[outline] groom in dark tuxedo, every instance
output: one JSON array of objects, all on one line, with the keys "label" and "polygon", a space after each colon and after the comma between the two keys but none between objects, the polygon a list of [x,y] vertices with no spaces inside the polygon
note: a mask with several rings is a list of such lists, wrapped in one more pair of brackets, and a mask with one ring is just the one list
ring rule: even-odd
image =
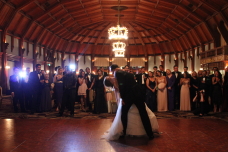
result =
[{"label": "groom in dark tuxedo", "polygon": [[123,126],[123,136],[127,135],[126,134],[127,125],[128,119],[128,112],[132,104],[135,104],[138,109],[142,122],[149,139],[153,139],[154,138],[150,122],[146,109],[144,101],[145,101],[145,98],[144,93],[142,90],[141,85],[139,85],[135,82],[134,75],[130,73],[128,73],[120,69],[119,69],[118,65],[114,64],[110,66],[110,70],[113,72],[114,76],[117,80],[119,89],[120,95],[122,99],[122,105],[123,103],[122,109],[122,113],[121,118]]}]

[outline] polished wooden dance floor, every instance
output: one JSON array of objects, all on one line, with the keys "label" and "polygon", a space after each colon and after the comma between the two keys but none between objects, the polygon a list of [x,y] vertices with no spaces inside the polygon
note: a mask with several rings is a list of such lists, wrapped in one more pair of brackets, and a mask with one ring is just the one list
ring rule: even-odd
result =
[{"label": "polished wooden dance floor", "polygon": [[176,151],[174,152],[183,151],[200,151],[204,152],[209,151],[221,152],[222,151],[228,151],[228,122],[217,119],[158,119],[160,127],[160,132],[164,132],[160,136],[156,136],[155,140],[148,140],[147,137],[128,137],[116,141],[108,142],[99,138],[110,126],[113,120],[109,119],[38,119],[0,119],[0,152],[11,152],[9,151],[17,152],[117,152],[136,152],[151,151],[155,152],[160,151],[165,152]]}]

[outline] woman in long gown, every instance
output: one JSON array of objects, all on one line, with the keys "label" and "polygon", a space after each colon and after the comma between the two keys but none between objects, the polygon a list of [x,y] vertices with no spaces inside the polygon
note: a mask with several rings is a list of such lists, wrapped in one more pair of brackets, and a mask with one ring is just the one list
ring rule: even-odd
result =
[{"label": "woman in long gown", "polygon": [[86,94],[87,86],[86,82],[85,73],[83,70],[81,73],[81,75],[78,79],[79,85],[80,85],[78,89],[78,95],[80,96],[81,106],[82,111],[86,111],[86,107],[87,109],[86,104]]},{"label": "woman in long gown", "polygon": [[98,114],[102,113],[106,113],[108,112],[107,103],[105,97],[105,89],[103,84],[104,78],[103,72],[99,69],[98,68],[97,73],[98,75],[96,79],[95,80],[95,87],[94,85],[95,90],[95,94],[94,109],[94,113]]},{"label": "woman in long gown", "polygon": [[42,81],[41,88],[41,96],[40,111],[43,112],[47,112],[51,110],[51,85],[49,81],[49,75],[47,74],[44,75],[44,80]]},{"label": "woman in long gown", "polygon": [[[116,115],[110,129],[101,137],[104,138],[107,140],[117,140],[123,133],[123,127],[121,119],[122,101],[118,89],[117,80],[113,77],[108,76],[108,77],[105,78],[105,81],[104,81],[106,85],[110,82],[114,85],[117,103],[118,103],[118,107]],[[129,110],[128,113],[128,122],[127,126],[126,135],[141,136],[147,135],[143,126],[137,107],[133,104]],[[146,108],[151,124],[152,130],[154,133],[158,133],[159,126],[155,115],[154,114],[145,104]]]},{"label": "woman in long gown", "polygon": [[219,108],[219,112],[221,112],[222,96],[222,81],[219,75],[219,72],[217,71],[214,72],[214,77],[212,79],[213,90],[212,95],[212,100],[214,107],[214,112],[217,112]]},{"label": "woman in long gown", "polygon": [[149,110],[156,111],[157,107],[156,98],[156,80],[154,76],[153,78],[153,74],[150,70],[148,73],[148,77],[146,81],[147,90],[146,95],[146,102],[147,106],[151,109]]},{"label": "woman in long gown", "polygon": [[181,90],[180,97],[180,110],[183,111],[189,111],[191,110],[190,97],[190,78],[187,78],[187,74],[185,72],[183,75],[183,78],[180,79]]},{"label": "woman in long gown", "polygon": [[171,73],[170,69],[167,69],[166,71],[167,77],[166,75],[167,84],[168,100],[168,110],[170,111],[174,111],[175,106],[174,99],[175,88],[174,86],[176,79],[175,75]]},{"label": "woman in long gown", "polygon": [[166,87],[167,83],[166,78],[165,76],[161,76],[161,75],[160,71],[157,71],[157,75],[156,79],[158,88],[157,95],[157,111],[168,111],[168,104],[167,99],[168,101],[167,96],[167,91]]},{"label": "woman in long gown", "polygon": [[57,70],[57,74],[54,76],[53,81],[55,85],[54,86],[54,92],[57,106],[56,111],[60,111],[59,110],[61,107],[63,95],[63,68],[59,67]]}]

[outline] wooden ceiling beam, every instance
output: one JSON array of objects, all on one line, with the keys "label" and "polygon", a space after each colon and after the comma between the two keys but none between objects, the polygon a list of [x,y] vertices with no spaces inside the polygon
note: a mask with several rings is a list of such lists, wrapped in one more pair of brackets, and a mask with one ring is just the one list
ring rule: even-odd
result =
[{"label": "wooden ceiling beam", "polygon": [[[36,0],[28,0],[19,6],[14,8],[15,9],[13,13],[11,14],[13,15],[10,15],[10,18],[9,16],[7,22],[4,27],[5,33],[7,31],[9,26],[12,22],[18,12],[23,8],[31,3],[35,1]],[[6,1],[0,0],[3,2],[7,4],[7,5],[11,5],[8,1],[4,2]]]},{"label": "wooden ceiling beam", "polygon": [[[128,22],[128,26],[129,24],[130,26],[136,34],[141,42],[144,47],[145,45],[145,44],[141,36],[138,31],[134,29],[134,27],[130,24],[132,23]],[[146,48],[144,49],[143,50],[143,51],[146,57],[147,57],[147,52]],[[135,39],[134,38],[134,40],[135,40]]]},{"label": "wooden ceiling beam", "polygon": [[[157,44],[159,43],[157,39],[155,38],[151,32],[151,31],[148,30],[140,24],[133,22],[134,23],[142,28],[150,34],[151,34],[153,39],[154,39]],[[152,42],[151,41],[151,43],[152,43]]]}]

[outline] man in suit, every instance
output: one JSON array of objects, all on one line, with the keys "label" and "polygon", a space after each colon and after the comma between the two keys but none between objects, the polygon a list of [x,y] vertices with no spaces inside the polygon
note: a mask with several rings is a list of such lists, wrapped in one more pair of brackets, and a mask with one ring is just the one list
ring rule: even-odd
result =
[{"label": "man in suit", "polygon": [[21,112],[25,112],[24,102],[22,96],[22,87],[21,82],[22,82],[20,77],[19,74],[19,68],[15,67],[14,66],[13,72],[14,70],[14,74],[10,76],[10,82],[9,80],[10,86],[11,94],[13,98],[13,102],[14,112],[17,113],[18,111],[17,103],[18,103],[19,101],[20,105]]},{"label": "man in suit", "polygon": [[25,75],[22,79],[22,80],[23,96],[26,110],[31,110],[31,99],[32,99],[30,86],[28,82],[30,73],[30,67],[27,67],[25,73]]},{"label": "man in suit", "polygon": [[100,67],[100,69],[103,73],[104,77],[108,76],[107,72],[105,72],[103,67]]},{"label": "man in suit", "polygon": [[144,104],[145,98],[144,93],[141,88],[141,87],[142,86],[135,82],[133,74],[125,72],[118,67],[118,65],[114,64],[110,66],[110,70],[112,71],[114,75],[117,80],[119,88],[120,95],[122,99],[122,105],[123,103],[122,109],[122,113],[121,118],[123,126],[123,136],[127,135],[126,134],[127,124],[128,118],[127,120],[128,114],[128,112],[132,104],[135,104],[139,111],[140,116],[144,127],[149,139],[153,139],[154,138],[150,122],[145,106],[145,102]]},{"label": "man in suit", "polygon": [[130,72],[130,69],[128,65],[126,65],[125,64],[124,69],[126,72]]},{"label": "man in suit", "polygon": [[141,91],[143,91],[145,96],[146,96],[146,79],[148,78],[148,74],[145,73],[145,67],[141,67],[141,73],[136,75],[136,79],[139,86],[140,85],[143,90]]},{"label": "man in suit", "polygon": [[88,90],[87,88],[86,95],[86,103],[87,101],[86,105],[87,104],[86,106],[88,106],[90,111],[92,111],[92,105],[94,94],[93,87],[95,80],[95,75],[91,73],[91,71],[89,67],[88,67],[84,70],[86,70],[86,76],[85,74]]},{"label": "man in suit", "polygon": [[210,87],[209,87],[211,83],[212,79],[211,81],[210,77],[207,77],[206,74],[207,73],[205,69],[202,73],[202,77],[199,78],[199,92],[202,92],[204,97],[203,96],[204,101],[202,102],[200,102],[199,116],[203,116],[203,115],[208,113],[210,111],[209,102],[208,104],[208,99],[210,91]]},{"label": "man in suit", "polygon": [[157,67],[158,66],[154,66],[153,69],[153,76],[156,77],[157,75],[157,70],[158,72]]},{"label": "man in suit", "polygon": [[176,78],[174,86],[175,88],[175,93],[174,98],[175,96],[175,102],[173,103],[175,103],[174,107],[177,109],[181,108],[180,107],[180,80],[182,76],[181,72],[178,71],[178,66],[176,65],[173,67],[174,71],[172,73]]},{"label": "man in suit", "polygon": [[[184,73],[186,73],[187,77],[187,78],[191,78],[191,74],[188,73],[188,67],[186,65],[184,68]],[[182,76],[183,78],[183,75]]]},{"label": "man in suit", "polygon": [[165,66],[161,65],[159,66],[159,70],[161,74],[161,76],[166,76],[166,72],[164,71],[164,67]]},{"label": "man in suit", "polygon": [[67,107],[70,111],[70,116],[73,117],[74,115],[74,110],[75,98],[76,88],[77,80],[76,75],[72,72],[68,66],[66,66],[65,69],[66,74],[63,77],[63,84],[64,88],[62,89],[64,89],[63,94],[63,100],[61,106],[61,110],[60,108],[59,115],[57,116],[61,117],[62,116],[64,111],[67,105],[69,107]]},{"label": "man in suit", "polygon": [[40,79],[41,77],[41,66],[40,64],[36,64],[36,70],[30,73],[28,82],[30,86],[32,97],[31,110],[30,114],[34,114],[34,112],[40,112],[39,110],[40,104],[40,100],[41,90],[40,86],[41,87]]}]

